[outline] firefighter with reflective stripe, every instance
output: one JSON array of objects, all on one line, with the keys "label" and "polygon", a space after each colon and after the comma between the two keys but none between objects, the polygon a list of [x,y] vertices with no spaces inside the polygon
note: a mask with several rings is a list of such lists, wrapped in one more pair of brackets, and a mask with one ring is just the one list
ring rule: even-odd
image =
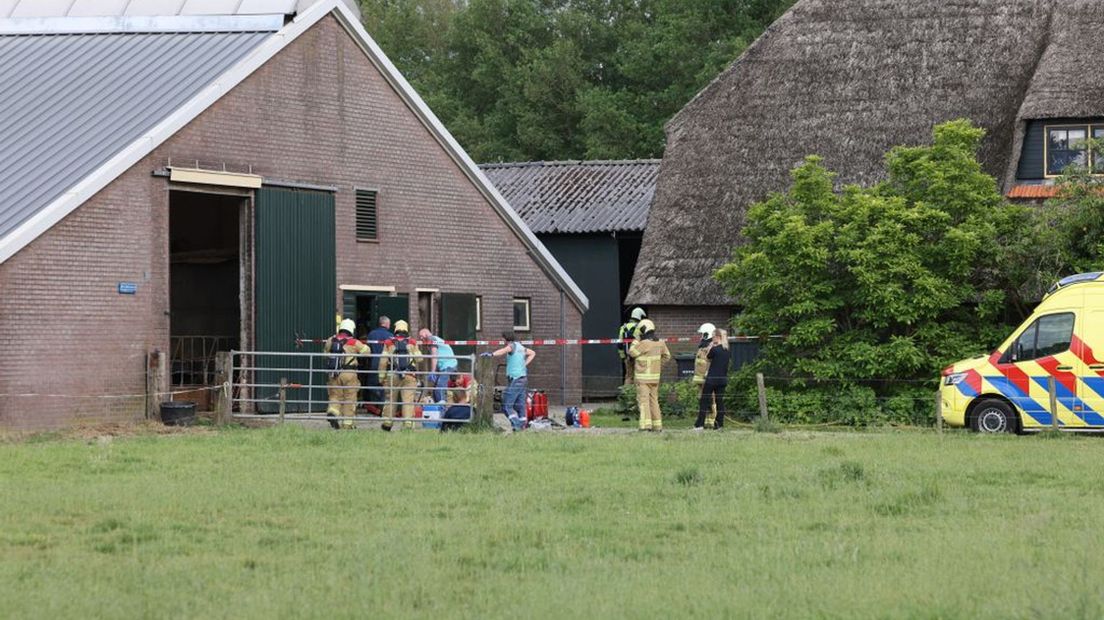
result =
[{"label": "firefighter with reflective stripe", "polygon": [[[386,342],[380,364],[380,373],[381,381],[385,387],[386,403],[384,410],[384,417],[389,418],[399,417],[413,419],[416,411],[418,381],[416,373],[421,353],[416,343],[409,338],[409,327],[406,321],[400,320],[395,322],[394,330],[395,338]],[[392,423],[389,419],[383,423],[383,429],[389,432],[392,428]],[[405,428],[413,428],[413,422],[409,421],[405,423]],[[397,409],[396,404],[402,406]]]},{"label": "firefighter with reflective stripe", "polygon": [[353,337],[356,328],[355,321],[346,318],[340,324],[338,333],[326,340],[323,351],[327,353],[335,353],[339,350],[347,355],[336,354],[331,357],[331,371],[327,382],[329,403],[327,412],[332,427],[350,429],[355,428],[354,420],[356,409],[356,402],[360,384],[357,372],[358,362],[357,356],[369,353],[370,348]]},{"label": "firefighter with reflective stripe", "polygon": [[[698,401],[700,401],[704,390],[705,380],[710,364],[708,354],[712,344],[713,333],[717,330],[713,323],[705,323],[699,328],[698,333],[702,337],[696,353],[695,360],[693,383],[698,387]],[[717,413],[717,404],[714,397],[711,401],[711,412],[706,420],[706,428],[713,428]]]},{"label": "firefighter with reflective stripe", "polygon": [[662,364],[671,360],[671,355],[665,343],[658,341],[655,325],[651,320],[643,319],[638,326],[640,338],[635,340],[630,347],[629,355],[634,361],[634,377],[640,414],[639,427],[641,431],[662,431],[662,420],[658,395]]},{"label": "firefighter with reflective stripe", "polygon": [[[618,338],[622,340],[639,339],[639,323],[647,317],[646,313],[643,308],[637,307],[632,312],[629,320],[619,328]],[[623,379],[623,385],[631,385],[634,381],[634,363],[632,359],[628,354],[631,343],[621,343],[618,349],[622,361]]]}]

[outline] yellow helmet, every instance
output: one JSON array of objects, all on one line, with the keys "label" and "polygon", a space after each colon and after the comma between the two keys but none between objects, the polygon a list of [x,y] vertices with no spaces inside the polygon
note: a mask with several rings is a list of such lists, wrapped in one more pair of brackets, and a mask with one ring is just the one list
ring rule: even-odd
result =
[{"label": "yellow helmet", "polygon": [[644,319],[639,322],[638,327],[639,330],[642,335],[650,332],[654,332],[656,328],[655,324],[649,319]]},{"label": "yellow helmet", "polygon": [[409,326],[407,321],[401,320],[397,320],[394,325],[394,332],[405,332],[409,334]]},{"label": "yellow helmet", "polygon": [[351,319],[344,319],[340,324],[339,331],[344,331],[351,335],[355,335],[356,330],[356,326],[355,322]]}]

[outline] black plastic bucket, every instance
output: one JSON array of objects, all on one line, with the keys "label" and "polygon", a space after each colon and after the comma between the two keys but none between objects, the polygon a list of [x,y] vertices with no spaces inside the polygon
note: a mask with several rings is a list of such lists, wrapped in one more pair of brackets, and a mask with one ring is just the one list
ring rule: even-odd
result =
[{"label": "black plastic bucket", "polygon": [[163,424],[170,426],[189,426],[195,423],[196,419],[196,404],[192,402],[178,401],[173,401],[160,404],[160,413]]}]

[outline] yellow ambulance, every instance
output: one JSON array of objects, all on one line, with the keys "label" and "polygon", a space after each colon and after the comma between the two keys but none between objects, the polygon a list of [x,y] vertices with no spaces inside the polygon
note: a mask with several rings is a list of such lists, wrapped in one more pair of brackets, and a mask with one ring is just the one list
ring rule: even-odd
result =
[{"label": "yellow ambulance", "polygon": [[1104,272],[1075,275],[1065,278],[1052,287],[1034,313],[992,355],[959,362],[943,370],[941,385],[942,415],[946,425],[969,428],[984,433],[1028,432],[1052,426],[1049,380],[1054,377],[1058,424],[1064,430],[1104,430]]}]

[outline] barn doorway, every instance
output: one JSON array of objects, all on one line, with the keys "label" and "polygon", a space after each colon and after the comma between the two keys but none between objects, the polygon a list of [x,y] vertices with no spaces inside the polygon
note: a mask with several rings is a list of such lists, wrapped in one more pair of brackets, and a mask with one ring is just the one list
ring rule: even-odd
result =
[{"label": "barn doorway", "polygon": [[172,190],[169,199],[170,317],[170,377],[174,392],[195,388],[195,392],[176,399],[196,401],[200,410],[211,410],[210,392],[202,389],[215,384],[215,361],[217,352],[240,349],[243,335],[242,309],[245,286],[243,276],[243,226],[249,203],[249,196]]}]

